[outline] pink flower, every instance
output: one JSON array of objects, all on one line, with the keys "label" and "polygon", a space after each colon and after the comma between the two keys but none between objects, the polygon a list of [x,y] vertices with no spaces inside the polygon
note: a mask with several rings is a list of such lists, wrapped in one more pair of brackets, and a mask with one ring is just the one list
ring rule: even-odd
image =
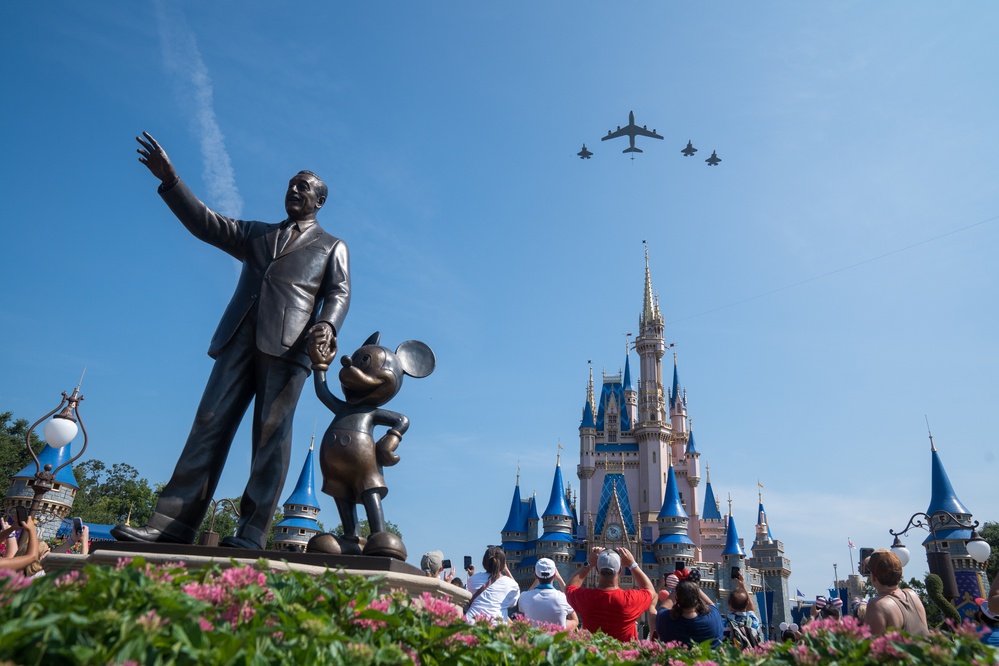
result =
[{"label": "pink flower", "polygon": [[206,619],[202,617],[203,618],[199,618],[199,623],[200,629],[204,632],[213,631],[215,627],[211,622]]},{"label": "pink flower", "polygon": [[796,663],[810,666],[819,663],[819,657],[816,653],[812,652],[808,646],[803,644],[798,644],[788,650],[788,654],[790,654]]},{"label": "pink flower", "polygon": [[626,649],[624,650],[620,650],[616,652],[617,658],[622,661],[637,661],[641,655],[640,650],[636,649]]},{"label": "pink flower", "polygon": [[122,569],[128,566],[132,562],[132,558],[123,557],[119,557],[116,562],[115,569],[118,570]]},{"label": "pink flower", "polygon": [[460,643],[468,647],[474,647],[479,644],[479,640],[476,636],[459,633],[450,637],[445,643],[449,645],[456,643]]},{"label": "pink flower", "polygon": [[882,659],[886,660],[893,659],[899,659],[903,657],[903,653],[896,648],[889,637],[893,635],[898,636],[898,632],[892,632],[892,634],[888,634],[876,638],[871,641],[869,649],[870,655],[876,659]]},{"label": "pink flower", "polygon": [[263,573],[249,566],[226,569],[221,575],[222,583],[226,586],[236,588],[243,588],[252,585],[256,585],[262,587],[266,587],[266,575]]},{"label": "pink flower", "polygon": [[141,616],[136,620],[136,624],[143,628],[147,633],[154,633],[170,621],[170,620],[159,617],[155,610],[150,610]]}]

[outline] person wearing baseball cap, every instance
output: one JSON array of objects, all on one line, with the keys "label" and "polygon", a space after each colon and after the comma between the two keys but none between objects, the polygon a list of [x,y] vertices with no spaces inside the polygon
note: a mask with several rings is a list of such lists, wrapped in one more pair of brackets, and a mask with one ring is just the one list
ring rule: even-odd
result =
[{"label": "person wearing baseball cap", "polygon": [[[566,595],[570,604],[579,614],[583,628],[593,633],[600,631],[619,640],[626,642],[637,638],[636,621],[651,608],[655,597],[655,592],[652,582],[637,564],[631,551],[625,548],[609,549],[594,547],[590,552],[587,565],[579,569],[571,578],[566,589]],[[623,566],[629,569],[637,587],[633,589],[622,589],[619,585],[620,573]],[[596,588],[581,587],[589,573],[595,569],[598,574]]]},{"label": "person wearing baseball cap", "polygon": [[563,592],[555,588],[555,581],[564,588],[565,584],[560,575],[554,561],[548,558],[540,558],[535,565],[535,580],[530,589],[521,594],[519,604],[520,611],[532,624],[554,624],[572,631],[578,624],[578,617]]}]

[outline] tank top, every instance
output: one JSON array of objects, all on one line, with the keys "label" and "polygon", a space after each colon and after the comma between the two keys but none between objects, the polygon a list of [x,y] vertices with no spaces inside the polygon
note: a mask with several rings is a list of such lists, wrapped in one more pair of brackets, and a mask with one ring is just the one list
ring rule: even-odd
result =
[{"label": "tank top", "polygon": [[899,629],[913,636],[927,636],[929,632],[925,624],[915,608],[914,604],[921,603],[915,593],[908,589],[900,590],[902,593],[902,599],[893,594],[887,595],[899,606],[902,617],[902,625]]}]

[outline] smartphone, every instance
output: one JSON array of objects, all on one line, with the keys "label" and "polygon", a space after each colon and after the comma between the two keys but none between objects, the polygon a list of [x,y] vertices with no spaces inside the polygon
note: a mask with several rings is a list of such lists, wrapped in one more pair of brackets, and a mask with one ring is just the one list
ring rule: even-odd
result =
[{"label": "smartphone", "polygon": [[675,570],[678,571],[683,571],[685,568],[685,564],[682,562],[676,562],[675,566]]},{"label": "smartphone", "polygon": [[78,517],[73,519],[73,530],[74,534],[82,534],[83,526],[83,522],[81,518]]},{"label": "smartphone", "polygon": [[15,512],[16,526],[19,527],[27,520],[28,516],[28,512],[26,508],[22,506],[15,506]]},{"label": "smartphone", "polygon": [[731,576],[734,580],[734,578],[738,578],[740,574],[740,568],[736,566],[734,566],[733,568],[732,566]]},{"label": "smartphone", "polygon": [[452,563],[450,559],[444,559],[442,565],[443,569],[448,570],[452,568]]},{"label": "smartphone", "polygon": [[471,568],[472,566],[472,560],[471,556],[466,555],[465,557],[464,555],[464,569],[467,570]]}]

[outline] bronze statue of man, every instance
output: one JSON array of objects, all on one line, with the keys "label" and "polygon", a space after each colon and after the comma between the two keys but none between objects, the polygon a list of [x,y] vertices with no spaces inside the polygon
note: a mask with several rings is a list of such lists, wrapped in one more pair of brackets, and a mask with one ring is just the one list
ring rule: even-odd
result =
[{"label": "bronze statue of man", "polygon": [[236,289],[207,351],[215,362],[185,446],[171,478],[159,495],[156,509],[146,526],[117,525],[111,532],[118,540],[193,544],[212,499],[235,433],[251,401],[253,401],[252,454],[250,474],[240,505],[240,519],[235,535],[222,540],[222,546],[263,549],[289,466],[294,412],[311,365],[305,342],[310,334],[335,354],[336,338],[348,310],[350,299],[349,258],[346,243],[320,229],[315,216],[327,198],[327,186],[313,172],[301,171],[290,180],[285,198],[286,221],[274,224],[230,219],[206,207],[179,178],[164,150],[152,136],[144,132],[138,159],[161,181],[158,192],[173,212],[194,236],[220,249],[243,263]]}]

